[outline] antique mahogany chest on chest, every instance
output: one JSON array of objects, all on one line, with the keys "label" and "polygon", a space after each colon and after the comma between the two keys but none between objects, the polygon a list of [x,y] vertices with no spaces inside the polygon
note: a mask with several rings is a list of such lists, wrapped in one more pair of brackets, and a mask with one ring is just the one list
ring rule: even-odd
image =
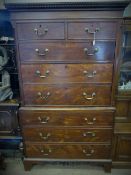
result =
[{"label": "antique mahogany chest on chest", "polygon": [[24,140],[24,155],[25,153],[24,164],[26,170],[30,169],[31,165],[43,161],[76,161],[99,162],[105,165],[107,171],[110,169],[112,158],[111,154],[112,146],[113,124],[113,118],[115,109],[114,104],[114,100],[116,65],[118,54],[118,49],[122,11],[107,11],[94,9],[78,10],[67,10],[65,5],[65,10],[58,9],[52,10],[42,10],[37,5],[37,9],[29,9],[13,11],[11,18],[15,29],[17,49],[17,53],[19,72],[19,76],[21,95],[21,106],[19,112],[23,138]]}]

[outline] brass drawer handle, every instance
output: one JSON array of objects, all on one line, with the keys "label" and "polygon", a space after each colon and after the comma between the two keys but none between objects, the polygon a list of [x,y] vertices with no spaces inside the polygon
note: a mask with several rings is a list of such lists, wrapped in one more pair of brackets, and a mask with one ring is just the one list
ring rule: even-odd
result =
[{"label": "brass drawer handle", "polygon": [[95,116],[92,120],[93,121],[88,121],[88,118],[84,118],[85,122],[86,121],[88,125],[93,125],[96,120]]},{"label": "brass drawer handle", "polygon": [[96,95],[96,93],[94,91],[91,96],[92,97],[88,97],[89,95],[85,92],[83,92],[83,95],[86,100],[93,100]]},{"label": "brass drawer handle", "polygon": [[49,49],[46,48],[43,52],[44,53],[40,53],[39,49],[37,48],[36,47],[35,52],[36,52],[38,56],[45,56],[47,52],[48,54],[49,50]]},{"label": "brass drawer handle", "polygon": [[88,53],[89,49],[88,48],[84,48],[84,52],[89,56],[92,56],[96,54],[99,50],[96,46],[96,49],[95,47],[92,53]]},{"label": "brass drawer handle", "polygon": [[40,122],[40,123],[44,124],[49,123],[47,122],[51,119],[49,117],[45,117],[41,118],[39,115],[38,119]]},{"label": "brass drawer handle", "polygon": [[50,133],[47,133],[46,136],[42,135],[44,134],[40,132],[39,135],[41,138],[41,139],[46,140],[48,140],[51,135]]},{"label": "brass drawer handle", "polygon": [[41,78],[45,78],[49,76],[50,71],[48,69],[45,73],[45,75],[41,75],[41,74],[40,70],[36,70],[35,74]]},{"label": "brass drawer handle", "polygon": [[90,151],[83,149],[83,153],[88,157],[89,156],[93,156],[91,155],[95,152],[92,148]]},{"label": "brass drawer handle", "polygon": [[47,100],[48,98],[51,94],[50,91],[49,93],[48,91],[46,95],[42,95],[42,94],[43,93],[39,92],[37,93],[40,98],[44,100]]},{"label": "brass drawer handle", "polygon": [[35,28],[34,31],[37,36],[42,36],[46,34],[47,34],[48,30],[48,28],[43,29],[43,31],[38,30],[40,29]]},{"label": "brass drawer handle", "polygon": [[[101,29],[97,28],[93,31],[90,31],[89,28],[85,28],[85,32],[90,33],[88,34],[93,34],[93,42],[92,42],[94,47],[95,44],[96,42],[96,33]],[[88,53],[88,55],[89,55],[89,54]],[[92,55],[92,54],[91,53],[91,55]]]},{"label": "brass drawer handle", "polygon": [[96,71],[94,71],[91,73],[90,73],[87,71],[83,71],[84,75],[85,75],[89,78],[93,78],[96,74]]},{"label": "brass drawer handle", "polygon": [[85,28],[85,32],[92,34],[96,34],[95,33],[100,31],[100,28],[95,28],[95,30],[94,31],[90,31],[90,29],[89,28]]},{"label": "brass drawer handle", "polygon": [[95,137],[96,135],[96,133],[95,132],[87,131],[88,132],[84,132],[83,135],[85,137],[92,136],[90,137]]},{"label": "brass drawer handle", "polygon": [[46,150],[42,149],[40,151],[44,156],[48,156],[50,152],[51,154],[52,150],[50,149]]}]

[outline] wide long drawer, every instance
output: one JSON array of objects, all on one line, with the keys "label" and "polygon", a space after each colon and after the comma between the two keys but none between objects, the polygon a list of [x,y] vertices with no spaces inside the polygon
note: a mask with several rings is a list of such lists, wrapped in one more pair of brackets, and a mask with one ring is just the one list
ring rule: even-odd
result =
[{"label": "wide long drawer", "polygon": [[95,145],[77,144],[64,145],[58,144],[47,144],[25,143],[26,147],[25,154],[26,152],[26,157],[30,157],[49,158],[66,159],[107,159],[111,158],[111,146],[107,144],[103,145],[98,145],[100,144]]},{"label": "wide long drawer", "polygon": [[47,126],[75,126],[73,127],[79,126],[92,127],[96,126],[103,127],[103,126],[107,127],[111,127],[113,123],[113,114],[114,112],[110,110],[111,111],[102,110],[102,112],[99,108],[99,110],[94,109],[90,110],[89,109],[83,110],[79,109],[75,110],[71,109],[73,110],[67,109],[69,110],[61,109],[53,109],[49,108],[46,110],[39,109],[34,108],[36,109],[29,108],[25,110],[20,108],[20,112],[19,112],[21,124],[24,126],[29,125],[27,126],[31,125]]},{"label": "wide long drawer", "polygon": [[82,84],[77,84],[73,83],[75,84],[57,84],[59,85],[54,84],[50,85],[44,84],[45,85],[39,84],[40,85],[32,84],[26,84],[23,86],[24,96],[25,105],[88,105],[92,106],[97,105],[102,106],[106,106],[111,104],[111,87],[110,85],[106,85]]},{"label": "wide long drawer", "polygon": [[66,142],[106,142],[110,143],[111,142],[112,134],[112,129],[105,129],[101,128],[101,129],[94,128],[90,129],[84,128],[60,128],[62,127],[57,128],[53,127],[49,128],[45,127],[37,127],[33,126],[35,127],[24,127],[22,133],[23,131],[24,140],[26,141],[43,142],[57,142],[61,143]]},{"label": "wide long drawer", "polygon": [[117,24],[116,22],[111,22],[107,21],[109,22],[101,21],[91,21],[86,22],[80,21],[81,22],[76,21],[78,22],[68,22],[68,39],[83,39],[85,40],[90,39],[94,39],[95,36],[95,39],[114,39],[116,38]]},{"label": "wide long drawer", "polygon": [[113,65],[111,64],[32,64],[23,64],[21,65],[22,79],[23,83],[61,83],[80,82],[94,82],[107,83],[111,83],[112,81],[112,73]]},{"label": "wide long drawer", "polygon": [[65,35],[64,22],[43,22],[45,21],[41,22],[31,22],[31,24],[28,20],[28,22],[22,23],[17,23],[17,29],[18,39],[21,40],[45,40],[49,39],[47,40],[54,39],[52,40],[57,39],[64,39],[65,37]]},{"label": "wide long drawer", "polygon": [[96,61],[100,62],[103,61],[107,61],[112,62],[114,58],[115,48],[115,42],[111,41],[96,41],[95,46],[92,45],[92,40],[91,42],[87,41],[89,42],[83,42],[79,43],[73,42],[66,43],[64,42],[60,42],[36,43],[20,43],[19,46],[19,50],[20,58],[21,62],[28,62],[32,61],[37,62],[47,62],[52,61],[59,62],[57,61],[71,62],[75,61],[80,62],[89,62]]}]

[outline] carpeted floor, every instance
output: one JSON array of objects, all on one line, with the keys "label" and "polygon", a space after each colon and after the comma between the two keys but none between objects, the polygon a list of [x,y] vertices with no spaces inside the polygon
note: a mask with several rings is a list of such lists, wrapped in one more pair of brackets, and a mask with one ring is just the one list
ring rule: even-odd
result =
[{"label": "carpeted floor", "polygon": [[[30,170],[32,171],[25,172],[24,169],[23,164],[20,158],[14,158],[10,159],[6,159],[5,161],[6,165],[7,166],[5,171],[1,170],[0,171],[0,175],[103,175],[108,174],[110,173],[105,173],[102,167],[100,166],[93,165],[87,164],[79,164],[59,163],[47,163],[40,165],[36,165]],[[111,175],[131,175],[131,169],[112,169]]]}]

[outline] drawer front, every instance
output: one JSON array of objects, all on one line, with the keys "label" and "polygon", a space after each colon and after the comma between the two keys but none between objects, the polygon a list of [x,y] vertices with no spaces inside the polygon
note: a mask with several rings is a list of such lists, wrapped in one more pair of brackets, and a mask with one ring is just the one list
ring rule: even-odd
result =
[{"label": "drawer front", "polygon": [[26,125],[31,125],[50,126],[86,126],[90,127],[99,126],[99,127],[108,126],[108,127],[112,126],[113,120],[113,112],[109,112],[103,111],[102,112],[93,110],[94,111],[84,110],[73,110],[75,111],[67,110],[52,110],[48,109],[47,111],[45,110],[20,110],[20,119],[23,126]]},{"label": "drawer front", "polygon": [[104,159],[108,159],[111,157],[110,153],[111,155],[110,149],[110,145],[88,145],[82,144],[66,145],[54,144],[56,145],[46,144],[42,144],[26,143],[26,156],[29,157],[36,157],[47,158],[51,158],[66,159],[64,158],[71,159]]},{"label": "drawer front", "polygon": [[107,85],[90,85],[86,84],[82,85],[74,84],[69,85],[71,84],[46,85],[37,85],[33,84],[31,85],[25,84],[23,87],[24,93],[24,97],[25,105],[92,105],[110,105],[111,103],[111,86]]},{"label": "drawer front", "polygon": [[106,42],[102,41],[96,41],[96,42],[95,46],[92,46],[92,42],[78,43],[73,42],[67,43],[58,42],[56,43],[23,43],[19,44],[19,50],[20,58],[21,62],[28,62],[32,61],[37,62],[41,62],[56,61],[54,62],[62,61],[69,62],[73,61],[86,62],[99,61],[97,62],[104,61],[108,61],[112,62],[114,58],[115,48],[115,42],[110,41]]},{"label": "drawer front", "polygon": [[68,39],[85,39],[83,40],[89,39],[93,39],[95,37],[97,39],[112,39],[116,38],[117,24],[116,22],[104,22],[100,21],[102,22],[69,22],[68,25]]},{"label": "drawer front", "polygon": [[63,39],[65,38],[64,23],[62,22],[31,22],[33,23],[28,22],[26,23],[18,23],[17,25],[17,29],[18,39],[21,40],[45,40],[54,39],[52,40],[57,39]]},{"label": "drawer front", "polygon": [[53,128],[45,128],[40,127],[34,128],[30,127],[26,128],[28,127],[24,128],[23,129],[23,135],[25,140],[29,141],[46,142],[57,142],[61,143],[66,142],[108,142],[110,143],[112,135],[112,129],[93,129],[88,129],[74,128],[76,129],[68,128],[63,129]]},{"label": "drawer front", "polygon": [[22,64],[21,67],[22,77],[23,83],[57,83],[82,82],[92,82],[111,83],[112,81],[112,73],[113,65],[111,64],[32,64],[34,65],[28,64]]}]

